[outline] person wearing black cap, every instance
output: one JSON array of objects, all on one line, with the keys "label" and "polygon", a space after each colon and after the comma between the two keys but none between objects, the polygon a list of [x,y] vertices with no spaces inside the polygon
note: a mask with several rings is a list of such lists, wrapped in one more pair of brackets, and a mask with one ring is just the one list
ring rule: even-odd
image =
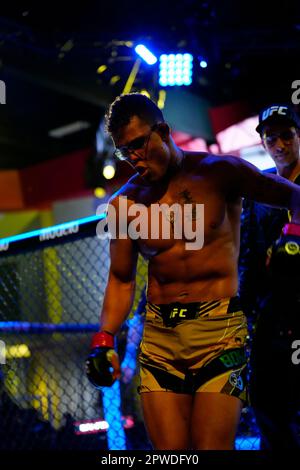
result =
[{"label": "person wearing black cap", "polygon": [[[287,210],[267,207],[255,202],[245,200],[242,214],[241,235],[241,246],[239,262],[240,287],[239,291],[243,306],[252,322],[254,331],[251,355],[250,399],[262,437],[261,448],[273,450],[278,449],[300,448],[300,440],[297,430],[297,414],[300,409],[300,365],[294,364],[292,360],[294,340],[300,340],[300,247],[295,244],[288,245],[297,249],[286,253],[284,261],[278,257],[279,250],[276,244],[271,256],[267,257],[271,247],[281,234],[284,224],[290,220]],[[261,137],[263,146],[274,161],[277,174],[295,183],[300,185],[300,119],[289,105],[275,104],[262,110],[259,116],[259,123],[256,129]],[[278,269],[272,271],[270,268],[272,257]]]}]

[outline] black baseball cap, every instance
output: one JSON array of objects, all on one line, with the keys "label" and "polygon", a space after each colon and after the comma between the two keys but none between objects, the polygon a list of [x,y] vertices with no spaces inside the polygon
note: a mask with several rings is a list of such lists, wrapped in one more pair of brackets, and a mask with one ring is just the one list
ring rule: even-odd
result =
[{"label": "black baseball cap", "polygon": [[257,127],[256,126],[256,130],[260,135],[264,126],[265,125],[274,122],[286,122],[295,127],[300,129],[300,119],[294,111],[289,105],[285,104],[274,104],[262,110],[259,114],[259,123]]}]

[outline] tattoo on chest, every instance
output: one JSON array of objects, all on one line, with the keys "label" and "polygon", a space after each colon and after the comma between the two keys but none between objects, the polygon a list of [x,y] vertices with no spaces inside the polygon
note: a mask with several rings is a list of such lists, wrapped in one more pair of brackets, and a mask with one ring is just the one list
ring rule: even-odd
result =
[{"label": "tattoo on chest", "polygon": [[185,189],[179,193],[180,199],[181,200],[183,201],[183,204],[192,204],[192,212],[191,217],[192,215],[192,220],[195,221],[196,219],[196,202],[193,198],[189,190],[187,189]]},{"label": "tattoo on chest", "polygon": [[180,199],[181,201],[182,199],[183,203],[195,203],[195,201],[193,201],[193,199],[189,190],[185,189],[179,193]]},{"label": "tattoo on chest", "polygon": [[[196,211],[196,203],[193,199],[192,195],[188,189],[185,189],[177,194],[179,194],[179,199],[180,205],[188,204],[192,205],[191,218],[190,220],[195,221],[197,212]],[[169,220],[173,232],[174,230],[175,215],[174,210],[170,210],[166,215],[167,217],[168,222]]]}]

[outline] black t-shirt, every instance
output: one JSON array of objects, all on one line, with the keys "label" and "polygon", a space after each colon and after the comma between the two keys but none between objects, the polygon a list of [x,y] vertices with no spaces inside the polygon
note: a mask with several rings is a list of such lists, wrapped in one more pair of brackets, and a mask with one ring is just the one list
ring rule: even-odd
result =
[{"label": "black t-shirt", "polygon": [[[255,317],[264,310],[270,310],[270,306],[278,305],[278,311],[285,302],[294,302],[290,297],[287,299],[283,291],[274,290],[266,265],[267,252],[269,248],[280,236],[283,227],[289,220],[287,209],[281,209],[273,208],[248,200],[244,200],[241,221],[241,240],[239,262],[239,293],[245,313],[251,318]],[[300,175],[299,174],[294,182],[300,185]],[[275,296],[276,302],[273,301]]]}]

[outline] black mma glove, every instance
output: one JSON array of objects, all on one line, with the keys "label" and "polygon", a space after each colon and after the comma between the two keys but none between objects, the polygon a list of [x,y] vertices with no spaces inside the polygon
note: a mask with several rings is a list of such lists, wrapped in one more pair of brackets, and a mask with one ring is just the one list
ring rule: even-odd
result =
[{"label": "black mma glove", "polygon": [[91,347],[91,352],[86,361],[86,371],[89,381],[98,389],[104,386],[111,386],[116,379],[120,377],[120,368],[118,355],[114,348],[114,335],[105,331],[101,331],[93,336]]}]

